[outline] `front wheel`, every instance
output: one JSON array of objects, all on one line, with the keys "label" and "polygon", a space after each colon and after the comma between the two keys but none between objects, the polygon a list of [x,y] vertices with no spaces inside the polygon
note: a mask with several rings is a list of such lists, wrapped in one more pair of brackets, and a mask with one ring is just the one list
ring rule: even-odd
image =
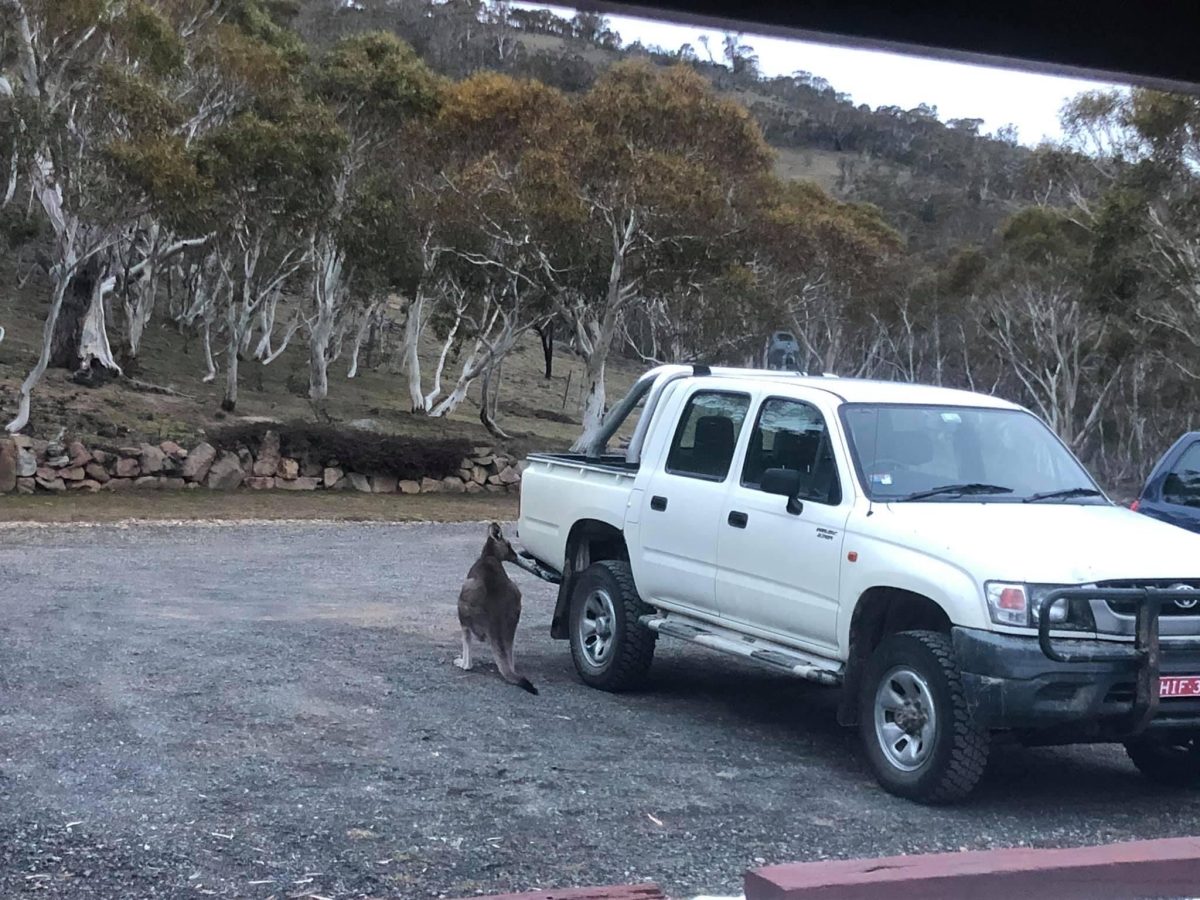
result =
[{"label": "front wheel", "polygon": [[572,593],[570,620],[570,647],[576,670],[587,685],[607,691],[618,692],[638,687],[643,683],[653,658],[657,634],[640,623],[640,616],[653,612],[638,596],[629,564],[623,561],[605,560],[592,564],[579,575]]},{"label": "front wheel", "polygon": [[986,766],[989,740],[987,732],[977,726],[968,705],[949,636],[931,631],[911,631],[891,635],[883,640],[866,665],[859,697],[860,733],[866,755],[880,784],[891,793],[923,803],[949,803],[966,797],[978,782]]},{"label": "front wheel", "polygon": [[1127,755],[1142,774],[1150,780],[1163,785],[1182,788],[1200,787],[1200,737],[1180,737],[1164,741],[1156,741],[1145,739],[1127,742],[1125,746]]}]

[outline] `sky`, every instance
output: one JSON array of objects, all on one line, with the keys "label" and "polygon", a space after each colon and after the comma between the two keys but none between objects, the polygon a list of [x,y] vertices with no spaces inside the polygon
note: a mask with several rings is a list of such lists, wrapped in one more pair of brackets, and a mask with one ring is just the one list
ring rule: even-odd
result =
[{"label": "sky", "polygon": [[[746,33],[742,41],[755,49],[764,75],[788,75],[800,69],[826,79],[836,91],[849,94],[856,104],[914,108],[922,102],[936,107],[942,121],[959,118],[982,118],[982,131],[991,132],[1010,123],[1017,127],[1020,143],[1034,145],[1045,139],[1060,140],[1062,136],[1058,118],[1063,103],[1083,91],[1113,86],[1105,83],[1001,68],[965,64],[881,51],[857,49]],[[627,16],[607,17],[625,44],[636,41],[674,51],[689,42],[703,59],[705,52],[698,38],[707,33],[712,51],[719,62],[724,33],[720,30]],[[567,17],[575,15],[572,8],[545,4],[521,3],[513,5],[547,8]]]}]

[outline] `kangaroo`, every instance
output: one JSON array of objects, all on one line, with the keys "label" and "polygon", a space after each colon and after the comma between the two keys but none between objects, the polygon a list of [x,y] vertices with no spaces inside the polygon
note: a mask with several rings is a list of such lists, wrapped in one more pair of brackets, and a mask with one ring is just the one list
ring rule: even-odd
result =
[{"label": "kangaroo", "polygon": [[513,660],[513,642],[521,611],[521,592],[508,576],[504,566],[505,561],[520,565],[519,559],[497,523],[493,522],[489,527],[487,540],[479,557],[471,567],[461,589],[458,602],[458,615],[462,631],[463,648],[461,657],[455,659],[455,665],[465,670],[472,669],[472,638],[490,643],[497,666],[504,680],[536,695],[538,691],[530,681],[515,671]]}]

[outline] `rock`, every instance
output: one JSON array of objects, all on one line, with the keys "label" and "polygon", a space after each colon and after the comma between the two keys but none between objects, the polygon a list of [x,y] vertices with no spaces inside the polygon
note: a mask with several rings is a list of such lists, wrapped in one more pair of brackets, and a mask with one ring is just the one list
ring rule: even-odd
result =
[{"label": "rock", "polygon": [[504,485],[496,484],[490,484],[490,483],[484,486],[484,490],[490,493],[499,493],[506,492],[506,488]]},{"label": "rock", "polygon": [[471,480],[475,483],[481,485],[486,483],[489,474],[486,468],[479,466],[473,467]]},{"label": "rock", "polygon": [[35,472],[35,477],[40,480],[51,480],[58,477],[58,471],[47,466],[39,466]]},{"label": "rock", "polygon": [[37,467],[36,455],[28,448],[17,446],[17,478],[32,477],[36,474]]},{"label": "rock", "polygon": [[36,489],[36,480],[32,477],[18,477],[16,480],[16,490],[18,494],[25,495],[30,495],[34,493]]},{"label": "rock", "polygon": [[65,447],[60,441],[51,441],[46,444],[44,450],[46,458],[64,456],[67,452]]},{"label": "rock", "polygon": [[373,493],[386,494],[393,494],[397,492],[398,484],[398,480],[395,476],[387,475],[375,475],[370,478]]},{"label": "rock", "polygon": [[158,447],[150,444],[142,444],[139,456],[139,462],[142,472],[146,474],[157,474],[163,470],[166,457],[162,450]]},{"label": "rock", "polygon": [[68,490],[77,491],[84,491],[94,493],[100,491],[102,486],[99,482],[89,479],[79,481],[71,482],[67,484]]},{"label": "rock", "polygon": [[158,490],[162,487],[158,476],[143,476],[136,479],[133,483],[135,488],[141,490]]},{"label": "rock", "polygon": [[177,476],[181,473],[182,461],[166,456],[164,460],[163,467],[160,474],[166,475]]},{"label": "rock", "polygon": [[257,458],[253,465],[253,475],[262,477],[275,475],[281,459],[280,440],[278,433],[272,430],[267,430],[264,434],[258,451]]},{"label": "rock", "polygon": [[167,456],[176,460],[181,460],[187,457],[187,451],[177,443],[173,441],[168,440],[163,442],[159,445],[159,449]]},{"label": "rock", "polygon": [[91,455],[81,441],[73,441],[67,447],[67,453],[72,467],[84,467],[91,459]]},{"label": "rock", "polygon": [[253,476],[246,479],[245,486],[253,490],[270,490],[275,488],[277,480],[273,477]]},{"label": "rock", "polygon": [[482,455],[473,458],[474,465],[486,467],[492,465],[495,459],[495,457],[491,455]]},{"label": "rock", "polygon": [[34,446],[34,440],[29,436],[21,434],[11,435],[9,439],[19,448],[32,450]]},{"label": "rock", "polygon": [[84,467],[85,472],[88,479],[93,480],[103,485],[109,481],[111,477],[105,467],[97,463],[93,462],[88,464]]},{"label": "rock", "polygon": [[352,488],[357,491],[365,493],[372,493],[372,488],[370,480],[367,476],[360,473],[352,472],[347,477],[350,482]]},{"label": "rock", "polygon": [[137,477],[141,472],[140,466],[138,460],[126,457],[117,460],[114,470],[115,475],[122,478],[130,478]]},{"label": "rock", "polygon": [[108,466],[114,459],[113,455],[103,450],[93,450],[91,454],[92,460],[96,463],[102,466]]},{"label": "rock", "polygon": [[443,490],[448,493],[465,493],[465,484],[461,479],[453,476],[448,476],[442,480]]},{"label": "rock", "polygon": [[323,469],[322,477],[323,483],[326,488],[332,488],[344,479],[344,473],[342,469],[334,467],[327,467]]},{"label": "rock", "polygon": [[182,467],[181,474],[187,480],[198,482],[203,481],[207,475],[216,457],[216,451],[214,447],[206,442],[202,442],[190,451]]},{"label": "rock", "polygon": [[510,485],[518,483],[521,477],[519,473],[511,466],[509,466],[499,473],[499,477],[501,484]]},{"label": "rock", "polygon": [[499,474],[495,474],[489,476],[486,480],[486,486],[500,486],[501,482]]},{"label": "rock", "polygon": [[421,487],[419,482],[412,480],[402,480],[398,482],[398,489],[401,494],[415,494],[420,493]]},{"label": "rock", "polygon": [[385,429],[377,420],[368,418],[354,420],[347,423],[347,427],[349,428],[380,433],[384,433]]},{"label": "rock", "polygon": [[55,492],[63,492],[67,489],[64,480],[58,477],[44,478],[39,475],[35,480],[37,485],[48,491]]},{"label": "rock", "polygon": [[185,489],[188,490],[200,489],[203,486],[194,482],[185,482]]},{"label": "rock", "polygon": [[160,488],[163,490],[180,490],[184,489],[187,483],[182,478],[176,477],[160,477]]},{"label": "rock", "polygon": [[141,447],[133,447],[128,446],[124,447],[120,447],[118,452],[120,456],[130,458],[136,458],[140,457],[141,451]]},{"label": "rock", "polygon": [[276,479],[276,488],[281,490],[300,491],[312,491],[318,489],[321,480],[315,477],[301,476],[294,479],[288,480],[284,480]]},{"label": "rock", "polygon": [[494,448],[490,446],[477,446],[473,448],[473,454],[476,456],[483,456],[490,455],[494,452]]},{"label": "rock", "polygon": [[210,490],[228,490],[235,489],[241,485],[245,477],[245,472],[237,455],[223,450],[209,468],[205,484]]},{"label": "rock", "polygon": [[127,478],[113,478],[103,485],[104,489],[112,491],[123,491],[132,489],[134,485],[134,480]]},{"label": "rock", "polygon": [[443,483],[439,480],[426,477],[421,480],[420,489],[422,493],[434,493],[443,491]]},{"label": "rock", "polygon": [[64,454],[47,456],[46,463],[47,466],[52,468],[59,469],[67,467],[70,465],[70,458]]},{"label": "rock", "polygon": [[319,463],[308,460],[301,461],[300,472],[301,477],[308,477],[321,478],[323,475],[324,467]]},{"label": "rock", "polygon": [[465,492],[468,494],[478,494],[484,492],[484,487],[480,484],[472,482],[465,485]]},{"label": "rock", "polygon": [[59,474],[65,481],[76,482],[84,480],[86,476],[84,468],[80,467],[69,467],[59,471]]},{"label": "rock", "polygon": [[298,478],[300,467],[296,459],[288,458],[279,459],[274,473],[279,479],[290,480]]},{"label": "rock", "polygon": [[19,471],[18,459],[19,455],[19,448],[9,438],[0,438],[0,493],[7,493],[15,490]]},{"label": "rock", "polygon": [[250,450],[244,447],[240,447],[236,452],[236,455],[242,468],[246,471],[250,471],[254,463],[254,457]]}]

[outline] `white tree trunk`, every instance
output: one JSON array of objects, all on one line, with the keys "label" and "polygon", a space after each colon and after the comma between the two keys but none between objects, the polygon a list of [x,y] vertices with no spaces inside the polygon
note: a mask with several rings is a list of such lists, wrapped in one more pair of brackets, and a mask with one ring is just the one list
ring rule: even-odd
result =
[{"label": "white tree trunk", "polygon": [[361,316],[352,345],[351,359],[346,378],[354,379],[357,375],[359,366],[359,359],[362,346],[370,332],[371,327],[374,323],[378,302],[371,303]]},{"label": "white tree trunk", "polygon": [[571,449],[576,452],[581,452],[596,438],[602,424],[606,405],[605,371],[611,339],[611,334],[607,342],[598,343],[587,356],[585,362],[585,390],[582,414],[582,434]]},{"label": "white tree trunk", "polygon": [[419,343],[424,324],[423,319],[425,300],[423,290],[419,289],[409,306],[405,327],[403,349],[403,369],[406,373],[411,409],[414,412],[426,410],[425,399],[422,389],[421,368],[419,356]]},{"label": "white tree trunk", "polygon": [[217,375],[217,369],[212,351],[211,340],[211,324],[206,318],[202,330],[203,347],[205,356],[206,369],[206,373],[202,380],[203,383],[210,383],[214,381]]},{"label": "white tree trunk", "polygon": [[121,373],[121,369],[113,357],[106,326],[106,297],[115,288],[116,277],[110,276],[96,281],[83,323],[79,349],[80,369],[90,369],[94,362],[104,368]]},{"label": "white tree trunk", "polygon": [[6,431],[15,434],[21,430],[28,424],[32,391],[40,381],[48,367],[55,328],[64,297],[71,278],[73,268],[60,270],[54,286],[50,308],[44,324],[42,346],[38,361],[22,383],[19,392],[19,402],[17,415],[6,425]]}]

